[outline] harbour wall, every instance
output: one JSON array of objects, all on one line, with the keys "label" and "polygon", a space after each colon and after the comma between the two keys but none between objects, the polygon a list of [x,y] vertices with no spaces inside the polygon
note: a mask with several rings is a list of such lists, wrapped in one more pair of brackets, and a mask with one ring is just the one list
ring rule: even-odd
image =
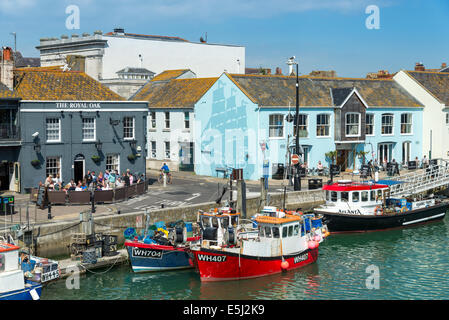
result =
[{"label": "harbour wall", "polygon": [[[66,256],[70,255],[70,248],[72,233],[79,233],[83,232],[83,224],[86,223],[79,220],[42,224],[34,227],[33,235],[36,239],[35,244],[35,254],[41,256],[51,258]],[[96,217],[93,213],[94,231],[97,233],[117,235],[119,244],[123,244],[125,240],[123,234],[124,230],[129,227],[136,228],[138,233],[145,227],[145,212],[140,211],[131,213],[119,214],[117,212],[107,216]],[[208,202],[189,206],[164,208],[149,212],[150,216],[150,223],[152,224],[158,221],[164,221],[168,222],[181,220],[186,221],[196,221],[199,210],[207,211],[218,206],[215,202]],[[304,211],[310,210],[319,205],[325,203],[325,195],[322,189],[318,190],[287,192],[285,198],[285,206],[287,210],[293,210],[299,208]],[[280,207],[281,209],[284,205],[284,193],[277,193],[273,194],[269,194],[265,203],[259,195],[248,196],[246,200],[246,215],[248,219],[262,209],[264,205]]]}]

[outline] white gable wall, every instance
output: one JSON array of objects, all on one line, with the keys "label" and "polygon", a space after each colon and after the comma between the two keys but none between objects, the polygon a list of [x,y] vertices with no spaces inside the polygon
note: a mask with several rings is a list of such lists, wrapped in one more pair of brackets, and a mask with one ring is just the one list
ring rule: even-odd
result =
[{"label": "white gable wall", "polygon": [[398,83],[423,105],[424,105],[423,114],[423,134],[422,151],[428,158],[430,149],[432,149],[432,158],[440,158],[449,159],[449,144],[446,142],[449,141],[449,126],[446,125],[446,114],[448,110],[444,110],[445,105],[440,102],[421,85],[404,71],[400,71],[392,78]]}]

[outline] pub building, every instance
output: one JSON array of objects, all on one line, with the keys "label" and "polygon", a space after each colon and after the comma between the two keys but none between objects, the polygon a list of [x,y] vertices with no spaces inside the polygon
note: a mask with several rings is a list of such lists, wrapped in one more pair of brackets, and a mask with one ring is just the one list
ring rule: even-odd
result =
[{"label": "pub building", "polygon": [[[8,171],[9,176],[3,179],[12,181],[6,186],[2,185],[2,189],[20,192],[26,192],[44,182],[48,175],[59,176],[65,185],[73,178],[75,182],[82,181],[88,170],[98,172],[108,170],[117,170],[121,174],[129,169],[132,173],[145,174],[146,164],[145,134],[148,110],[146,102],[132,102],[125,99],[82,72],[65,70],[61,67],[17,68],[14,73],[14,89],[0,95],[1,110],[7,107],[12,111],[15,103],[17,112],[13,122],[17,135],[15,140],[4,146],[3,135],[0,139],[1,156],[0,163],[5,159],[12,166]],[[13,96],[6,99],[7,94]]]}]

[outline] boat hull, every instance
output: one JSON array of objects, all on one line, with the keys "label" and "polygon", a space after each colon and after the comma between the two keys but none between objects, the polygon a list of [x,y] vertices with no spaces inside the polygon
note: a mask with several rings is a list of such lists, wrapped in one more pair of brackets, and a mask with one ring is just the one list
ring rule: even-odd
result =
[{"label": "boat hull", "polygon": [[[192,251],[194,258],[194,263],[196,268],[199,272],[201,281],[205,282],[218,281],[238,280],[255,278],[280,273],[285,270],[286,271],[299,268],[312,263],[316,261],[318,257],[318,248],[311,250],[307,250],[288,255],[272,257],[261,257],[244,255],[218,250],[200,248],[202,249]],[[283,259],[288,262],[288,267],[283,269],[281,265]]]},{"label": "boat hull", "polygon": [[8,292],[0,293],[0,300],[33,300],[31,293],[32,290],[35,290],[40,299],[42,288],[42,284],[35,284],[28,287],[23,288],[25,289],[16,290]]},{"label": "boat hull", "polygon": [[133,271],[137,273],[144,272],[175,270],[181,269],[192,268],[193,264],[185,248],[186,247],[178,247],[161,245],[151,244],[147,244],[136,242],[125,242],[126,247]]},{"label": "boat hull", "polygon": [[321,211],[317,211],[318,213],[323,214],[323,221],[327,226],[329,231],[336,233],[376,231],[397,228],[401,228],[422,223],[443,219],[449,207],[449,203],[444,203],[425,208],[417,209],[390,215],[369,215],[357,215],[341,214]]}]

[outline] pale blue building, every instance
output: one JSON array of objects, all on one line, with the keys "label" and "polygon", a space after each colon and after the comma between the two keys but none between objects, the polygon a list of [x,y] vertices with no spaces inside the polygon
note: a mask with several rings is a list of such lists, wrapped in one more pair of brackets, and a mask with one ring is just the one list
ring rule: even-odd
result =
[{"label": "pale blue building", "polygon": [[[335,162],[344,170],[354,170],[359,168],[362,162],[360,151],[369,152],[365,156],[366,161],[373,159],[389,162],[394,159],[398,162],[406,163],[422,156],[422,120],[423,106],[394,81],[385,79],[322,78],[307,76],[299,78],[299,104],[300,108],[299,123],[300,144],[304,152],[302,159],[310,167],[315,168],[319,161],[328,168],[330,161],[325,155],[328,151],[337,151]],[[280,166],[287,166],[289,159],[288,148],[294,146],[294,122],[287,122],[288,114],[295,115],[296,95],[295,86],[297,77],[267,75],[231,75],[224,72],[197,102],[194,107],[195,127],[193,136],[195,144],[194,161],[196,174],[214,176],[223,168],[242,168],[246,179],[257,180],[263,175],[263,164],[268,165],[270,175],[274,174]]]}]

